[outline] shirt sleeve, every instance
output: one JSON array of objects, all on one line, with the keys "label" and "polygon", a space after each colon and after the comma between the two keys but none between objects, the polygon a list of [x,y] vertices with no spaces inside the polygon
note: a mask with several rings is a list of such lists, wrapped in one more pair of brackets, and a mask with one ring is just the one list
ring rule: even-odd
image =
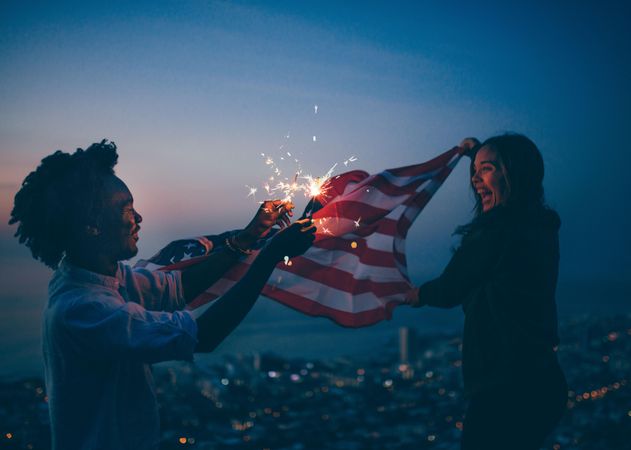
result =
[{"label": "shirt sleeve", "polygon": [[191,360],[197,341],[197,325],[191,314],[187,311],[165,312],[148,311],[139,304],[132,302],[124,302],[117,298],[103,294],[97,299],[84,297],[76,300],[65,310],[63,324],[68,333],[73,336],[78,352],[92,358],[119,359],[128,359],[150,363],[171,360]]},{"label": "shirt sleeve", "polygon": [[184,309],[186,304],[180,271],[170,271],[150,270],[142,268],[132,269],[125,265],[125,275],[123,283],[129,297],[128,300],[139,304],[146,309],[152,311],[166,311],[171,312]]}]

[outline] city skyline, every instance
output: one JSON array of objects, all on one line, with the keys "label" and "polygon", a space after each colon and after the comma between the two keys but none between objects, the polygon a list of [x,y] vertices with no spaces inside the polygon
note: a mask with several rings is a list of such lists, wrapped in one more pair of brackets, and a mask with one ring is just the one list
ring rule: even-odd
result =
[{"label": "city skyline", "polygon": [[[590,1],[579,4],[540,4],[491,1],[474,6],[464,2],[229,2],[57,2],[53,4],[7,1],[0,6],[0,242],[0,271],[4,290],[0,297],[0,349],[28,349],[32,359],[50,272],[13,238],[15,227],[7,225],[13,197],[24,177],[48,154],[58,149],[70,152],[107,137],[119,145],[117,173],[129,185],[144,219],[139,257],[148,257],[172,239],[224,231],[246,225],[263,196],[248,197],[248,186],[261,186],[269,172],[260,153],[278,156],[289,150],[315,175],[356,155],[349,168],[372,172],[427,160],[473,134],[482,139],[509,131],[525,133],[540,146],[546,163],[545,196],[562,217],[559,298],[562,308],[601,308],[602,296],[621,299],[630,292],[631,269],[629,228],[631,219],[624,206],[631,188],[625,172],[631,157],[625,148],[630,112],[631,38],[621,4]],[[457,242],[451,235],[456,226],[470,220],[472,203],[468,187],[467,161],[462,161],[411,229],[406,245],[411,280],[417,284],[439,274]],[[259,302],[246,325],[283,316],[296,320],[296,314]],[[394,330],[408,319],[395,310],[395,321],[373,331]],[[442,323],[437,314],[422,312],[429,322]],[[314,322],[333,335],[336,331],[320,321]],[[230,349],[246,345],[246,338]]]}]

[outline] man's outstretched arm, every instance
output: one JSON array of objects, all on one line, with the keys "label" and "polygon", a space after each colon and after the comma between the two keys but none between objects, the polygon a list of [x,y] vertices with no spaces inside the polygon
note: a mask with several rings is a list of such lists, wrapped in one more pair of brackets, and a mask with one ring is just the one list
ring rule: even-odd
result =
[{"label": "man's outstretched arm", "polygon": [[243,278],[222,296],[213,302],[209,308],[197,319],[198,335],[197,352],[208,352],[213,350],[243,319],[250,310],[259,296],[261,291],[278,262],[282,261],[284,256],[294,257],[304,253],[311,245],[314,239],[315,227],[308,218],[295,223],[280,232],[272,238],[254,261]]},{"label": "man's outstretched arm", "polygon": [[221,250],[209,254],[204,261],[183,270],[182,275],[182,282],[185,300],[189,303],[221,278],[242,256],[247,255],[248,250],[261,238],[268,234],[271,228],[278,223],[282,227],[289,225],[289,218],[292,214],[293,204],[277,200],[263,202],[253,219],[244,230],[231,235],[227,234],[221,245]]}]

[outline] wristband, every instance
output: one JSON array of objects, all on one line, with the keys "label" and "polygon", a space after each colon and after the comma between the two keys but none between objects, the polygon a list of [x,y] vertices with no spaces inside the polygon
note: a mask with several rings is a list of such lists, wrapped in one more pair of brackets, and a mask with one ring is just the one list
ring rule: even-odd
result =
[{"label": "wristband", "polygon": [[252,254],[252,250],[245,250],[241,248],[233,241],[234,235],[233,236],[227,237],[224,242],[225,246],[232,252],[236,254],[243,255],[247,256]]}]

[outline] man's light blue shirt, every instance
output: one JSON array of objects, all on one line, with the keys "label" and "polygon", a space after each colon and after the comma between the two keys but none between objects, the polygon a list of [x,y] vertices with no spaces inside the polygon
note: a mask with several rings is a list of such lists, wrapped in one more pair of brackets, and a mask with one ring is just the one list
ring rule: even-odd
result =
[{"label": "man's light blue shirt", "polygon": [[185,305],[180,271],[166,272],[132,269],[120,262],[115,278],[84,270],[62,261],[49,284],[49,302],[44,314],[43,339],[46,383],[50,407],[53,449],[60,450],[85,449],[153,449],[159,446],[159,417],[150,364],[170,360],[191,360],[196,343],[197,325],[190,313],[182,310]]}]

